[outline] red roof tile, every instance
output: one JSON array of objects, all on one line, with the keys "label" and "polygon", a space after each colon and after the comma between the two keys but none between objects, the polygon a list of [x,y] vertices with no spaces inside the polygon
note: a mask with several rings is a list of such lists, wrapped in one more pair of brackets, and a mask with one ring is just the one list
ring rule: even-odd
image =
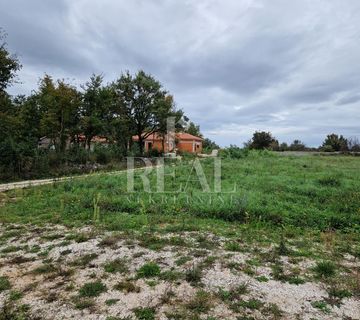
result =
[{"label": "red roof tile", "polygon": [[[188,133],[176,133],[176,138],[179,140],[188,140],[203,141],[203,138],[198,137],[190,134]],[[148,141],[160,140],[164,139],[157,133],[152,133],[154,134],[151,134],[144,140]],[[133,141],[138,141],[138,136],[136,135],[137,136],[133,136]]]}]

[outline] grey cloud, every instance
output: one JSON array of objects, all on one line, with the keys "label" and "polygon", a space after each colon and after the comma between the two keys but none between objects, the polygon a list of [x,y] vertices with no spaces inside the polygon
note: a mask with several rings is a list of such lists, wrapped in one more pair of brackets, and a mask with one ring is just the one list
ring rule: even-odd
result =
[{"label": "grey cloud", "polygon": [[8,33],[9,48],[19,54],[24,67],[20,74],[23,83],[11,88],[11,93],[16,94],[36,88],[38,79],[45,71],[56,77],[78,78],[78,83],[85,81],[93,72],[104,73],[108,81],[115,79],[124,70],[134,71],[142,69],[153,74],[175,97],[177,103],[191,119],[200,124],[203,131],[221,144],[235,143],[240,145],[251,136],[253,130],[273,130],[279,140],[291,141],[298,138],[313,146],[320,144],[325,133],[336,132],[346,135],[360,135],[359,91],[360,67],[357,62],[360,54],[360,44],[358,40],[360,25],[357,13],[360,9],[360,1],[295,0],[290,2],[285,0],[251,0],[247,1],[229,0],[225,2],[218,0],[181,1],[165,0],[121,0],[87,1],[2,0],[0,4],[0,24]]},{"label": "grey cloud", "polygon": [[351,104],[360,101],[360,94],[356,94],[354,95],[349,95],[342,98],[337,101],[336,104],[339,105]]}]

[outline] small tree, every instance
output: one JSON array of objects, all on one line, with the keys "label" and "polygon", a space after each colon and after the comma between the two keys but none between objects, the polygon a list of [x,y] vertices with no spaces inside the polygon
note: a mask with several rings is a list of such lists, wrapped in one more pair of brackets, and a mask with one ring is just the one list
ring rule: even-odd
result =
[{"label": "small tree", "polygon": [[290,145],[289,150],[294,151],[302,151],[306,150],[306,147],[304,143],[303,143],[299,140],[294,140],[292,144]]},{"label": "small tree", "polygon": [[216,149],[220,149],[219,145],[218,145],[213,141],[208,138],[205,138],[203,141],[203,149],[211,151],[211,150]]},{"label": "small tree", "polygon": [[338,135],[333,133],[328,135],[322,145],[322,148],[327,151],[347,151],[348,149],[348,141],[342,135],[338,136]]},{"label": "small tree", "polygon": [[202,137],[202,135],[200,131],[200,126],[195,124],[194,122],[190,122],[185,130],[185,132],[198,137]]},{"label": "small tree", "polygon": [[348,149],[352,151],[353,152],[360,152],[360,143],[358,138],[356,137],[350,137],[348,140]]},{"label": "small tree", "polygon": [[276,150],[278,147],[278,141],[274,138],[270,132],[263,132],[265,131],[260,132],[256,131],[253,135],[250,145],[249,144],[250,149],[260,149],[258,150],[265,149],[269,149]]},{"label": "small tree", "polygon": [[287,143],[286,142],[282,142],[284,143],[281,143],[279,147],[279,151],[287,151],[289,148]]}]

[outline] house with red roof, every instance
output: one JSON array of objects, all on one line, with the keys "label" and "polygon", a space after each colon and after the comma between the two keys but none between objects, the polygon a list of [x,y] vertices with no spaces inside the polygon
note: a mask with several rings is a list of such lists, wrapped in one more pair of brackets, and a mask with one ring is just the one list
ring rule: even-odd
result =
[{"label": "house with red roof", "polygon": [[[161,135],[157,133],[153,133],[146,137],[144,141],[144,151],[147,152],[151,150],[155,149],[161,152],[168,153],[179,151],[193,153],[202,153],[202,148],[203,138],[199,137],[186,133],[180,133]],[[133,136],[133,141],[136,142],[139,140],[137,136]]]}]

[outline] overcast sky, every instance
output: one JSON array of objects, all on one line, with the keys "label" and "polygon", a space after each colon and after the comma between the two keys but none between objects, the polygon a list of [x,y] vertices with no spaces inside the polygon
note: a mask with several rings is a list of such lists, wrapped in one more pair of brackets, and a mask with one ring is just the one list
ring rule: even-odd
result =
[{"label": "overcast sky", "polygon": [[77,85],[86,81],[92,73],[103,73],[107,81],[115,80],[125,69],[133,72],[142,69],[156,77],[174,96],[178,107],[183,109],[192,120],[200,125],[204,134],[222,145],[236,144],[240,146],[257,130],[271,131],[280,141],[290,142],[295,139],[300,139],[310,146],[318,146],[327,134],[333,132],[348,136],[360,136],[360,0],[352,0],[140,0],[0,0],[0,25],[8,34],[7,42],[10,49],[18,55],[23,65],[19,77],[22,83],[14,86],[10,89],[11,94],[28,93],[37,87],[38,80],[45,72],[56,78],[64,78]]}]

